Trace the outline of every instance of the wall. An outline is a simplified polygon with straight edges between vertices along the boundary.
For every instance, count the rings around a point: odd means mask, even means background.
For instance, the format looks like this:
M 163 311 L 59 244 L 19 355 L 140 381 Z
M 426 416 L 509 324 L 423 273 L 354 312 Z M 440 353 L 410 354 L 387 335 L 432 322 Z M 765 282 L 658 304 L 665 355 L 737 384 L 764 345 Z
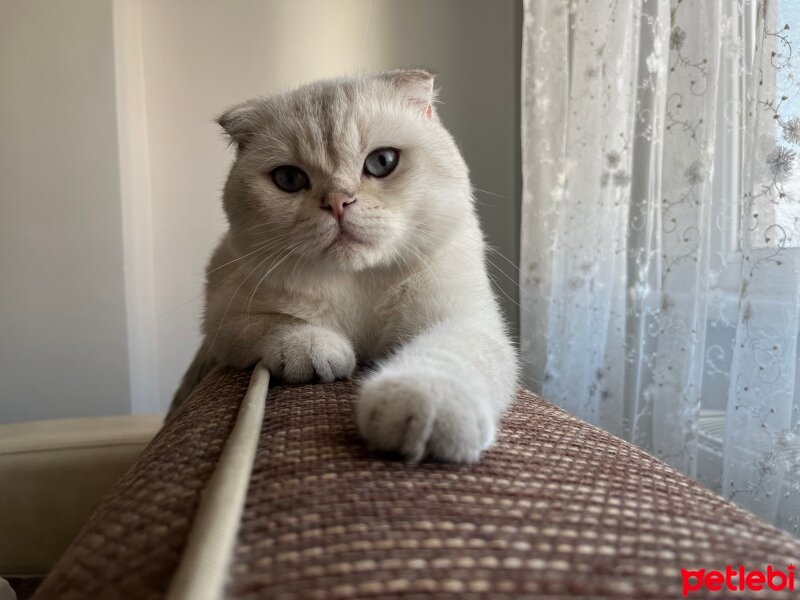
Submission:
M 459 142 L 472 171 L 473 185 L 487 192 L 477 192 L 484 224 L 491 242 L 513 261 L 517 262 L 519 197 L 518 89 L 521 3 L 511 0 L 340 0 L 333 2 L 306 0 L 215 2 L 147 0 L 143 11 L 144 55 L 155 231 L 154 248 L 160 391 L 162 403 L 170 397 L 198 342 L 203 268 L 213 246 L 225 227 L 218 196 L 231 158 L 213 118 L 227 106 L 252 96 L 266 94 L 321 77 L 404 66 L 424 66 L 439 74 L 441 117 Z M 509 299 L 503 298 L 510 318 L 517 323 L 515 270 L 501 258 L 493 257 L 509 276 L 496 275 Z
M 121 232 L 120 185 L 118 171 L 111 3 L 103 0 L 60 2 L 28 0 L 0 2 L 0 235 L 0 422 L 95 414 L 100 415 L 130 412 Z
M 74 0 L 68 3 L 14 0 L 0 4 L 0 183 L 0 276 L 4 282 L 0 305 L 0 419 L 13 420 L 54 416 L 163 411 L 198 342 L 204 265 L 225 227 L 219 195 L 232 157 L 213 118 L 226 107 L 247 98 L 288 88 L 315 78 L 404 66 L 424 66 L 439 74 L 442 119 L 456 137 L 471 169 L 481 214 L 490 242 L 513 262 L 517 262 L 519 198 L 519 67 L 521 2 L 517 0 L 242 0 L 231 2 L 203 0 Z M 508 275 L 497 273 L 509 319 L 517 323 L 515 271 L 503 258 L 492 258 Z

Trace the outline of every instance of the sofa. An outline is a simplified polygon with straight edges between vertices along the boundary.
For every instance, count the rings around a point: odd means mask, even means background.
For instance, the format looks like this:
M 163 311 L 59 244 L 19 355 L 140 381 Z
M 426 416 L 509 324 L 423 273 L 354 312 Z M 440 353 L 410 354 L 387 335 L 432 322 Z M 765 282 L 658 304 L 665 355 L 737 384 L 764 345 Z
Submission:
M 640 449 L 570 415 L 530 392 L 522 389 L 503 419 L 496 444 L 474 465 L 410 464 L 369 451 L 358 437 L 353 418 L 355 384 L 270 385 L 268 372 L 259 365 L 252 371 L 214 369 L 168 420 L 96 509 L 33 596 L 38 599 L 183 598 L 287 599 L 380 598 L 691 598 L 749 597 L 758 580 L 748 578 L 750 573 L 783 572 L 800 561 L 800 541 L 735 506 Z M 760 597 L 794 597 L 785 579 L 763 582 Z

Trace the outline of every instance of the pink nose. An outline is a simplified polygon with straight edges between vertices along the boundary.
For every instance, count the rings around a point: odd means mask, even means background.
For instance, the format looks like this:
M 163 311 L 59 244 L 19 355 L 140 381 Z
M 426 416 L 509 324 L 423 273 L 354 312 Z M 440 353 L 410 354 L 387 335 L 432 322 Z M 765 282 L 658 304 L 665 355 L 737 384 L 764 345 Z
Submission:
M 321 205 L 323 209 L 329 209 L 334 217 L 338 220 L 342 221 L 346 207 L 356 202 L 356 199 L 344 193 L 333 193 L 326 196 Z

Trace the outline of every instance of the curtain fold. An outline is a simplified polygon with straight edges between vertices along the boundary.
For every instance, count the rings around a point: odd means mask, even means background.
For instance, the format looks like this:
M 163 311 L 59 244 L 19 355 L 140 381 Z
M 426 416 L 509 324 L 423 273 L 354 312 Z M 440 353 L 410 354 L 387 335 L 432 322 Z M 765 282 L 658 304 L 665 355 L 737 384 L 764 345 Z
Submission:
M 797 0 L 707 2 L 702 0 L 624 0 L 585 3 L 529 0 L 525 2 L 522 99 L 523 183 L 521 270 L 521 349 L 527 383 L 561 406 L 653 452 L 658 457 L 782 527 L 800 533 L 800 443 L 798 439 L 797 356 L 800 297 L 800 178 L 794 165 L 800 146 L 800 41 L 790 23 L 800 23 Z

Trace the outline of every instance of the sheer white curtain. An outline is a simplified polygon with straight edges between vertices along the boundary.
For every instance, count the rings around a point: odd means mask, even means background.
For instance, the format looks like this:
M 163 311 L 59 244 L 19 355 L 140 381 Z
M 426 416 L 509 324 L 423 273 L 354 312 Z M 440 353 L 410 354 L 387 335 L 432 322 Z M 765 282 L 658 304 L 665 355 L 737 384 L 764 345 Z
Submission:
M 800 148 L 800 0 L 632 0 L 594 1 L 526 0 L 523 59 L 523 203 L 521 287 L 522 353 L 529 382 L 555 403 L 652 451 L 655 455 L 779 526 L 800 534 L 800 370 L 798 366 L 798 314 L 800 310 Z

